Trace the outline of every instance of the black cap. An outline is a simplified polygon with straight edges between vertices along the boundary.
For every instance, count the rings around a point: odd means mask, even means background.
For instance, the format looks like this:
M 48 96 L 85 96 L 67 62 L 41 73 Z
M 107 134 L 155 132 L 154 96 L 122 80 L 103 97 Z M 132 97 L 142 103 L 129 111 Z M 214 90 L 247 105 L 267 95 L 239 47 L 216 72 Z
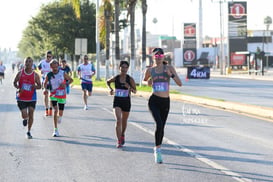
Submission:
M 154 48 L 152 52 L 155 54 L 164 54 L 164 53 L 163 49 L 159 48 L 155 48 L 155 50 Z

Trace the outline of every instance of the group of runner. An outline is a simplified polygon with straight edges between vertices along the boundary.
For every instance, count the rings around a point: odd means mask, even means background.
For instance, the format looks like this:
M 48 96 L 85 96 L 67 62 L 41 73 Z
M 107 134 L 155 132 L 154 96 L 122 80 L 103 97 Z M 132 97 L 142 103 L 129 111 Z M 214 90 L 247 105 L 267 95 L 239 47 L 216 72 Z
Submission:
M 41 72 L 42 76 L 42 83 L 38 74 L 32 69 L 33 60 L 28 56 L 24 61 L 24 68 L 18 72 L 14 80 L 14 87 L 18 89 L 17 97 L 17 101 L 23 120 L 23 125 L 29 127 L 25 136 L 29 139 L 33 138 L 30 132 L 33 121 L 33 114 L 37 99 L 36 89 L 44 89 L 45 116 L 51 116 L 53 111 L 53 122 L 54 130 L 52 136 L 56 137 L 59 136 L 58 124 L 61 123 L 66 100 L 66 96 L 69 92 L 68 86 L 74 81 L 69 74 L 70 70 L 66 67 L 65 59 L 62 63 L 62 70 L 58 61 L 54 59 L 51 51 L 46 52 L 46 58 L 39 63 L 38 68 Z M 164 51 L 160 48 L 153 49 L 153 55 L 155 62 L 153 66 L 146 69 L 143 83 L 147 85 L 152 86 L 153 90 L 148 103 L 149 109 L 154 119 L 156 125 L 155 130 L 155 140 L 154 155 L 156 163 L 162 163 L 161 146 L 164 135 L 164 130 L 170 107 L 169 88 L 170 82 L 170 78 L 172 78 L 178 86 L 182 86 L 182 82 L 178 76 L 174 67 L 170 65 L 165 64 L 164 59 Z M 122 148 L 125 143 L 125 134 L 127 126 L 127 122 L 131 107 L 131 93 L 136 93 L 136 84 L 133 78 L 127 74 L 129 66 L 128 61 L 121 61 L 119 67 L 120 73 L 107 80 L 106 83 L 110 90 L 110 94 L 114 95 L 113 104 L 113 111 L 116 120 L 116 124 L 115 128 L 117 140 L 116 148 Z M 89 63 L 87 54 L 86 56 L 85 54 L 83 62 L 78 66 L 77 71 L 78 75 L 81 80 L 81 85 L 83 93 L 84 110 L 88 110 L 87 97 L 92 95 L 92 77 L 96 72 L 96 71 L 92 63 Z M 114 89 L 112 88 L 111 83 L 114 83 Z
M 160 48 L 155 48 L 153 51 L 153 56 L 156 63 L 151 67 L 146 69 L 144 78 L 143 83 L 147 85 L 152 86 L 153 90 L 148 103 L 149 109 L 154 119 L 156 125 L 155 132 L 155 138 L 154 157 L 156 163 L 162 163 L 163 161 L 161 153 L 161 146 L 164 135 L 164 130 L 168 115 L 170 107 L 169 88 L 170 82 L 170 78 L 172 78 L 178 86 L 182 86 L 182 82 L 178 76 L 174 67 L 170 65 L 167 65 L 164 61 L 164 51 Z M 131 105 L 130 97 L 130 93 L 136 93 L 136 85 L 134 79 L 127 74 L 129 63 L 125 61 L 121 61 L 119 66 L 120 70 L 119 74 L 107 80 L 107 84 L 111 95 L 115 95 L 113 103 L 113 110 L 116 120 L 116 131 L 117 143 L 116 148 L 122 148 L 125 143 L 125 133 Z M 111 83 L 114 83 L 115 90 L 111 87 Z
M 51 51 L 47 51 L 45 58 L 39 62 L 38 67 L 41 73 L 41 80 L 39 74 L 35 72 L 35 69 L 33 69 L 33 60 L 30 56 L 24 59 L 24 63 L 22 67 L 18 72 L 15 77 L 13 82 L 14 86 L 17 90 L 17 96 L 16 96 L 18 108 L 20 109 L 23 120 L 23 125 L 28 127 L 26 135 L 26 138 L 31 139 L 32 137 L 31 133 L 31 129 L 33 121 L 33 115 L 36 105 L 37 99 L 37 95 L 36 90 L 43 88 L 43 100 L 45 108 L 45 116 L 53 116 L 53 125 L 54 127 L 52 137 L 58 137 L 59 135 L 58 124 L 61 123 L 66 101 L 66 95 L 70 93 L 70 88 L 69 86 L 73 81 L 70 67 L 66 64 L 66 60 L 62 59 L 59 61 L 54 59 Z M 84 57 L 84 62 L 77 67 L 78 74 L 82 81 L 82 86 L 84 102 L 84 109 L 87 110 L 87 97 L 91 96 L 92 90 L 92 76 L 96 73 L 93 64 L 88 62 L 88 57 L 86 54 Z

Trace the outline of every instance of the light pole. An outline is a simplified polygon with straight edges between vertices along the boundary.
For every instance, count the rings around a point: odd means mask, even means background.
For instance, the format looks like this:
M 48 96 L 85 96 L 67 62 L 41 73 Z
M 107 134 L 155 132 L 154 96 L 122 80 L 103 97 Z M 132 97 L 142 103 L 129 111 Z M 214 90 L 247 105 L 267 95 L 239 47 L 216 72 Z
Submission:
M 100 49 L 99 34 L 98 26 L 99 20 L 99 0 L 97 0 L 96 5 L 96 56 L 97 60 L 96 69 L 96 80 L 100 80 Z
M 203 11 L 202 0 L 199 0 L 199 41 L 198 48 L 202 48 L 203 40 Z
M 219 1 L 220 15 L 220 43 L 221 41 L 220 50 L 221 48 L 220 53 L 220 60 L 219 58 L 220 62 L 220 74 L 222 75 L 224 74 L 223 67 L 224 69 L 223 60 L 224 62 L 223 55 L 223 22 L 222 17 L 223 19 L 222 10 L 222 2 L 223 4 L 222 0 Z

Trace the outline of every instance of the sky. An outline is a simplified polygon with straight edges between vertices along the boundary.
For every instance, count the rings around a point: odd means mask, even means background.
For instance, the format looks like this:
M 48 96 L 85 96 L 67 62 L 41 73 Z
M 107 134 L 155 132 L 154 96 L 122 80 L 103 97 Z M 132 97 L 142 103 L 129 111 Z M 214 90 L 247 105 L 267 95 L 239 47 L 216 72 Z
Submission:
M 199 0 L 147 0 L 148 5 L 147 20 L 147 31 L 156 34 L 163 34 L 177 37 L 178 39 L 182 39 L 183 23 L 198 23 L 198 4 Z M 0 48 L 10 48 L 13 50 L 17 50 L 17 46 L 21 38 L 23 30 L 27 27 L 28 21 L 39 12 L 40 7 L 43 3 L 46 4 L 54 0 L 1 0 L 0 5 L 0 20 L 1 24 L 0 33 Z M 266 27 L 263 23 L 264 18 L 267 16 L 273 17 L 273 12 L 271 6 L 273 0 L 247 0 L 248 24 L 248 29 L 257 29 L 262 30 Z M 219 37 L 220 21 L 219 0 L 203 0 L 203 36 L 208 35 L 208 36 Z M 223 15 L 226 15 L 227 11 L 227 0 L 223 0 Z M 136 21 L 139 27 L 141 27 L 142 16 L 136 16 Z M 153 18 L 157 18 L 157 24 L 153 23 Z M 273 31 L 273 24 L 269 29 Z M 227 23 L 225 20 L 224 25 Z M 92 0 L 95 2 L 98 0 Z

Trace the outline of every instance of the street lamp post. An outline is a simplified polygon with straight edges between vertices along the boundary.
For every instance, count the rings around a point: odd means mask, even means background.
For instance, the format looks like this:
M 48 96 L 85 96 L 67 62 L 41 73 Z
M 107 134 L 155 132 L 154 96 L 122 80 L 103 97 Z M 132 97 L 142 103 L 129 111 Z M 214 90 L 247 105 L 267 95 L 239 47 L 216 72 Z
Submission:
M 223 68 L 224 70 L 224 60 L 223 56 L 224 57 L 223 40 L 224 35 L 223 34 L 223 22 L 222 7 L 222 2 L 223 4 L 222 0 L 219 1 L 220 15 L 220 45 L 221 43 L 220 48 L 220 60 L 219 58 L 220 62 L 220 74 L 223 75 L 224 73 Z
M 99 0 L 97 0 L 96 5 L 96 59 L 97 57 L 96 70 L 97 70 L 96 73 L 96 80 L 100 80 L 100 49 L 99 34 L 98 26 L 99 20 Z

